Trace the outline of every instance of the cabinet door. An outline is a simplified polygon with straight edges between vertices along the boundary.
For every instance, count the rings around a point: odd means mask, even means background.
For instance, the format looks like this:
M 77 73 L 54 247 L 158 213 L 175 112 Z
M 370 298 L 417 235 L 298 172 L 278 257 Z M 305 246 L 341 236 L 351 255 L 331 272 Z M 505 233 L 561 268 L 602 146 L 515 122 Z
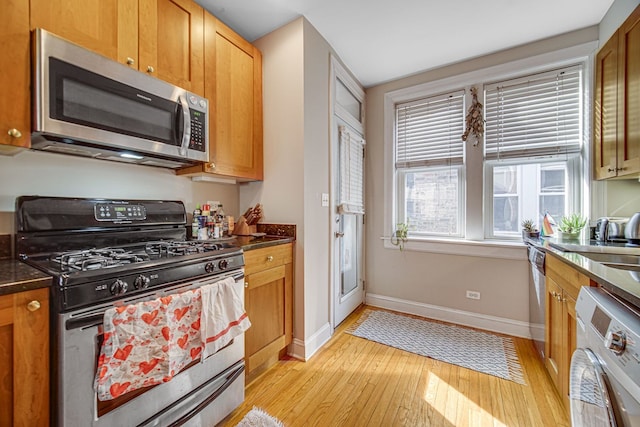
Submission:
M 216 104 L 215 113 L 210 131 L 210 155 L 211 171 L 219 174 L 257 180 L 263 180 L 262 115 L 262 59 L 260 51 L 223 24 L 212 17 L 208 17 L 206 30 L 207 49 L 212 45 L 216 46 L 206 57 L 207 74 L 216 77 L 208 77 L 206 83 L 206 96 Z
M 203 29 L 204 10 L 192 0 L 140 0 L 139 5 L 140 14 L 139 23 L 139 56 L 140 60 L 139 69 L 153 76 L 183 88 L 194 93 L 204 96 Z
M 280 266 L 246 276 L 245 307 L 252 325 L 245 333 L 245 349 L 247 361 L 247 371 L 250 372 L 267 361 L 287 345 L 287 341 L 291 337 L 287 337 L 286 298 L 287 289 L 286 282 L 291 273 L 291 264 Z
M 618 30 L 618 112 L 619 116 L 618 129 L 618 149 L 617 153 L 618 177 L 631 174 L 636 175 L 640 172 L 640 7 L 638 7 Z
M 48 288 L 0 296 L 0 426 L 49 426 L 49 313 Z
M 135 66 L 138 55 L 138 2 L 133 0 L 31 0 L 31 29 L 42 28 L 70 41 L 109 58 Z
M 563 316 L 562 289 L 553 279 L 547 276 L 546 281 L 546 324 L 545 355 L 546 353 L 545 365 L 557 389 L 561 391 L 561 368 L 563 361 L 563 357 L 562 346 L 564 341 L 563 336 Z
M 0 57 L 0 90 L 2 94 L 0 98 L 0 142 L 3 146 L 26 147 L 30 146 L 30 67 L 29 0 L 6 0 L 2 6 L 3 21 L 0 27 L 0 49 L 2 53 Z M 4 151 L 13 151 L 12 147 L 0 147 Z
M 594 102 L 594 175 L 597 180 L 616 176 L 617 160 L 616 148 L 617 130 L 617 115 L 618 75 L 617 70 L 618 58 L 618 38 L 616 33 L 600 50 L 596 56 L 596 76 Z

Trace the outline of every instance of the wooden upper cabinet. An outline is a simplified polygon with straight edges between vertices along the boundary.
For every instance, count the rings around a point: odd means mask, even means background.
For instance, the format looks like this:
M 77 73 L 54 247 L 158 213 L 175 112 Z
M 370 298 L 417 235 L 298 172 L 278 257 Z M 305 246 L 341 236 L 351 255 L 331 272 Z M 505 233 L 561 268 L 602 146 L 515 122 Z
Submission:
M 135 68 L 138 57 L 138 1 L 132 0 L 31 0 L 31 29 L 42 28 L 70 41 L 102 55 L 123 63 L 130 62 Z
M 596 179 L 615 178 L 634 178 L 640 176 L 640 6 L 638 6 L 617 31 L 602 47 L 596 55 L 596 82 L 594 101 L 594 173 Z
M 204 95 L 203 30 L 204 9 L 191 0 L 139 0 L 139 70 L 200 95 Z
M 596 56 L 596 75 L 594 103 L 594 171 L 596 180 L 615 176 L 617 157 L 616 151 L 617 141 L 617 102 L 618 84 L 617 61 L 618 41 L 617 32 L 599 51 Z
M 202 165 L 186 168 L 177 172 L 179 174 L 212 174 L 247 181 L 263 179 L 262 59 L 260 51 L 210 14 L 205 13 L 205 27 L 204 31 L 205 49 L 205 97 L 210 100 L 209 136 L 209 162 Z
M 0 151 L 8 153 L 21 150 L 17 147 L 30 147 L 30 45 L 29 22 L 29 2 L 25 0 L 9 0 L 3 2 L 2 7 L 3 22 L 0 26 L 0 49 L 2 53 L 0 57 L 0 87 L 2 94 L 0 98 Z
M 618 176 L 632 175 L 636 176 L 640 174 L 640 5 L 635 10 L 619 29 L 618 43 L 618 114 L 620 118 L 618 125 Z

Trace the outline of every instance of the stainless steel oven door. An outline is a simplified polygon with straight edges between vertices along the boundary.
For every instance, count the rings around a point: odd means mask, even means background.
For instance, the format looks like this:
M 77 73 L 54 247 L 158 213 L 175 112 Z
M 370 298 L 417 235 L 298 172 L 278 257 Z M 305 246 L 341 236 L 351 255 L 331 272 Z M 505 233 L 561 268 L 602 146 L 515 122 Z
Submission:
M 175 376 L 170 382 L 145 389 L 137 390 L 108 402 L 99 402 L 93 387 L 98 357 L 102 340 L 102 315 L 113 304 L 104 304 L 99 306 L 58 315 L 53 367 L 57 365 L 55 380 L 55 397 L 53 403 L 57 424 L 64 427 L 153 425 L 164 426 L 173 424 L 199 426 L 211 426 L 216 424 L 244 400 L 244 335 L 238 336 L 227 346 L 203 361 L 194 363 Z M 221 280 L 224 275 L 203 280 L 174 286 L 139 297 L 123 300 L 119 303 L 129 304 L 192 289 Z M 240 295 L 244 295 L 244 273 L 235 271 L 236 288 Z

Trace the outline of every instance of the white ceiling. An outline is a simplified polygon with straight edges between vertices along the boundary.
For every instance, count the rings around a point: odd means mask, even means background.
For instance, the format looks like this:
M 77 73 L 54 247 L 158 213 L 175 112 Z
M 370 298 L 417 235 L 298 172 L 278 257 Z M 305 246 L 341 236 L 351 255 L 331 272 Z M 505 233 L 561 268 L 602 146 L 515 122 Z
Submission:
M 300 16 L 304 16 L 321 33 L 360 82 L 367 87 L 408 75 L 597 24 L 602 20 L 614 0 L 438 0 L 196 0 L 205 8 L 249 41 L 253 41 Z

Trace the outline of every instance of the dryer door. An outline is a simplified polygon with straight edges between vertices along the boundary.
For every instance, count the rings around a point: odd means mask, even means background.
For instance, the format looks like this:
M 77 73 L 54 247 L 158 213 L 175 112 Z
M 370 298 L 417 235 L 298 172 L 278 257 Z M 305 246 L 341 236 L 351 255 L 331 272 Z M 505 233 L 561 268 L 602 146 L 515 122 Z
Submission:
M 615 404 L 612 399 L 610 384 L 598 358 L 591 350 L 578 348 L 573 354 L 570 367 L 570 409 L 572 426 L 590 427 L 617 426 L 614 408 Z

